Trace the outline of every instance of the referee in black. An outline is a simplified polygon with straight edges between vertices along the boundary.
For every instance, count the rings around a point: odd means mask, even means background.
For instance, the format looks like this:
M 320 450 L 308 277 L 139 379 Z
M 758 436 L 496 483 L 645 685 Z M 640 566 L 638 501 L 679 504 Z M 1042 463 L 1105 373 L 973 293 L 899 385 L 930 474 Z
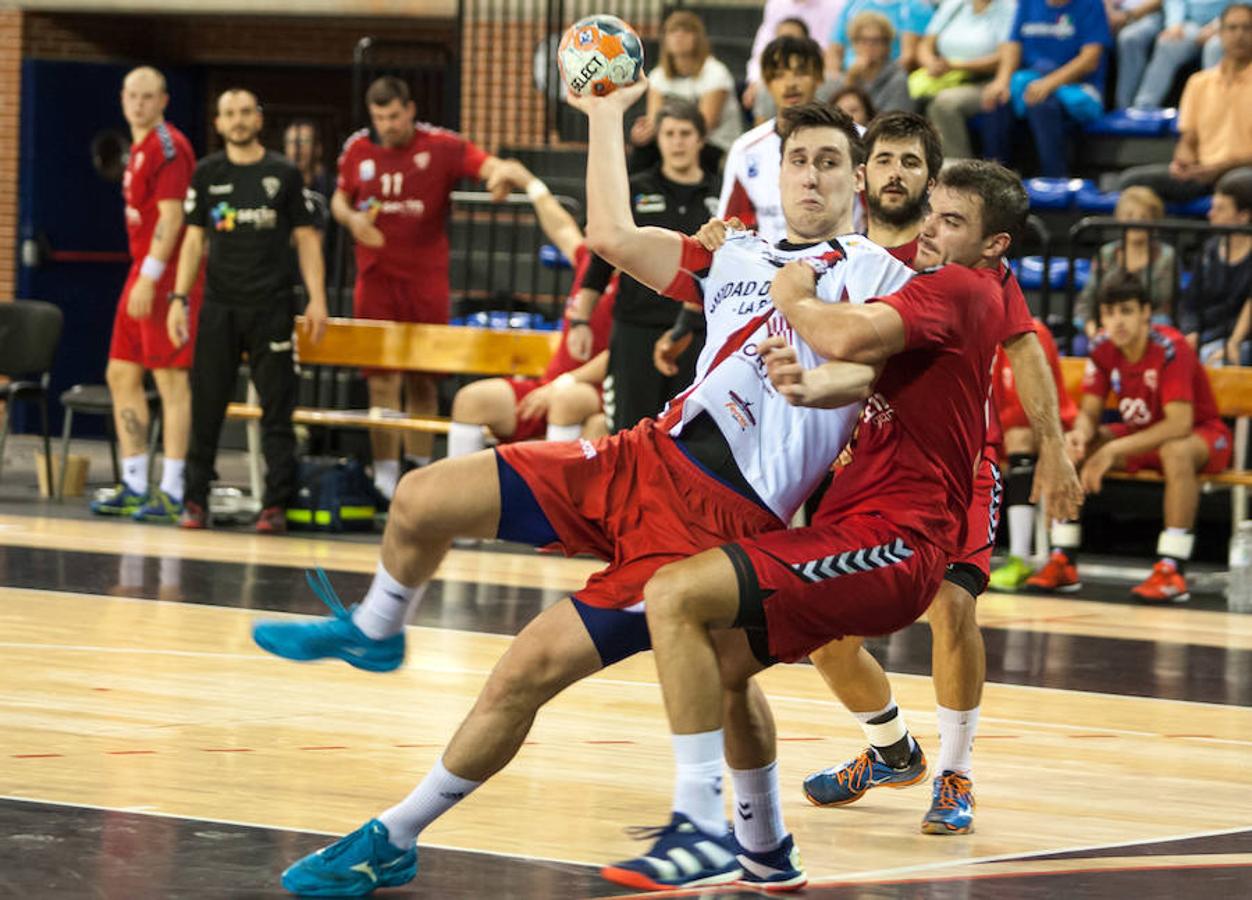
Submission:
M 292 415 L 299 387 L 292 354 L 296 294 L 290 277 L 289 256 L 293 240 L 308 298 L 305 314 L 313 342 L 321 339 L 327 320 L 323 257 L 311 207 L 303 195 L 303 181 L 297 168 L 278 153 L 267 151 L 259 140 L 263 117 L 256 96 L 246 89 L 230 89 L 218 98 L 215 126 L 226 147 L 198 162 L 185 203 L 186 226 L 167 323 L 172 340 L 181 346 L 190 334 L 186 298 L 197 278 L 207 249 L 205 296 L 198 325 L 191 376 L 191 439 L 187 459 L 184 511 L 178 524 L 189 529 L 208 526 L 208 498 L 219 436 L 242 356 L 246 353 L 262 409 L 262 448 L 268 470 L 257 532 L 278 533 L 286 530 L 286 508 L 297 490 L 297 466 Z
M 613 432 L 629 429 L 645 418 L 656 416 L 670 399 L 690 385 L 704 338 L 703 310 L 685 313 L 679 325 L 678 339 L 692 333 L 694 339 L 663 375 L 653 363 L 654 345 L 674 327 L 678 306 L 623 273 L 614 307 L 608 373 L 605 385 L 605 406 Z M 661 158 L 659 166 L 638 173 L 629 180 L 634 220 L 638 226 L 657 226 L 692 235 L 716 213 L 720 189 L 720 176 L 701 169 L 700 156 L 706 132 L 704 119 L 695 103 L 670 97 L 656 114 L 657 144 Z M 603 292 L 614 268 L 597 257 L 589 266 L 582 285 Z M 570 328 L 589 319 L 590 310 L 570 310 Z M 576 349 L 576 336 L 571 332 L 570 347 Z M 589 346 L 590 330 L 584 329 Z

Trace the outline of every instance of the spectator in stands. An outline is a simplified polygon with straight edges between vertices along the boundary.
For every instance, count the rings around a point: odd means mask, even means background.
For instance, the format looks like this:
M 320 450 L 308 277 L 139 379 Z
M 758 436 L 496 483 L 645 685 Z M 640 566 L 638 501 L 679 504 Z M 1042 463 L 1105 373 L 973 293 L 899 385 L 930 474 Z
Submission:
M 323 146 L 316 123 L 308 119 L 298 119 L 291 122 L 284 131 L 284 153 L 300 172 L 305 187 L 321 195 L 325 203 L 329 203 L 334 187 L 333 179 L 325 164 Z
M 858 14 L 847 27 L 853 55 L 848 67 L 834 80 L 835 91 L 850 86 L 866 90 L 878 112 L 897 111 L 912 111 L 915 105 L 909 94 L 907 71 L 892 61 L 888 55 L 894 38 L 894 31 L 891 21 L 879 12 L 866 11 Z
M 756 32 L 746 72 L 747 84 L 742 96 L 744 109 L 755 110 L 756 101 L 765 93 L 761 69 L 761 54 L 772 40 L 785 34 L 795 36 L 798 29 L 796 23 L 803 25 L 803 32 L 800 36 L 814 39 L 823 50 L 836 23 L 842 5 L 836 0 L 766 0 L 761 24 Z M 756 120 L 760 122 L 775 114 L 771 112 Z
M 828 101 L 845 113 L 862 129 L 866 128 L 876 115 L 877 111 L 870 96 L 860 87 L 852 86 L 846 86 L 833 94 Z
M 1182 569 L 1192 553 L 1199 488 L 1197 474 L 1221 472 L 1229 466 L 1232 448 L 1230 432 L 1219 416 L 1206 371 L 1183 336 L 1171 327 L 1150 324 L 1151 304 L 1142 283 L 1129 274 L 1105 284 L 1098 298 L 1104 333 L 1092 346 L 1077 421 L 1065 438 L 1072 458 L 1081 464 L 1080 477 L 1088 493 L 1099 493 L 1105 476 L 1112 470 L 1133 472 L 1143 469 L 1161 472 L 1165 480 L 1164 527 L 1157 544 L 1159 559 L 1148 578 L 1131 591 L 1141 601 L 1171 603 L 1190 599 Z M 1053 551 L 1047 564 L 1027 580 L 1027 589 L 1047 592 L 1076 590 L 1081 586 L 1075 562 L 1082 535 L 1078 523 L 1062 523 L 1053 527 Z M 1109 391 L 1115 395 L 1120 423 L 1100 425 Z
M 982 110 L 982 90 L 998 70 L 1000 45 L 1008 41 L 1016 11 L 1016 0 L 943 0 L 927 27 L 918 49 L 920 67 L 909 75 L 909 91 L 915 101 L 926 104 L 926 113 L 941 135 L 945 158 L 956 159 L 973 157 L 967 121 Z
M 1166 323 L 1172 318 L 1177 287 L 1176 258 L 1174 248 L 1144 229 L 1127 229 L 1120 239 L 1109 241 L 1100 247 L 1097 257 L 1093 259 L 1090 277 L 1077 298 L 1073 314 L 1075 321 L 1081 321 L 1088 338 L 1094 338 L 1099 330 L 1098 318 L 1092 309 L 1093 301 L 1102 285 L 1111 278 L 1127 273 L 1138 277 L 1145 286 L 1153 309 L 1153 320 Z M 1113 215 L 1122 222 L 1153 222 L 1164 218 L 1164 203 L 1150 188 L 1135 186 L 1121 192 Z
M 768 77 L 765 77 L 766 89 L 753 91 L 754 102 L 750 107 L 755 127 L 773 119 L 777 115 L 778 106 L 774 99 L 773 92 L 768 89 Z M 812 39 L 804 20 L 796 18 L 782 20 L 778 25 L 776 39 L 782 37 L 808 41 Z M 829 82 L 818 86 L 814 95 L 819 99 L 825 99 L 833 88 L 833 83 Z M 758 77 L 761 77 L 762 67 L 758 66 Z M 818 80 L 821 83 L 821 73 L 819 65 Z
M 645 152 L 632 157 L 632 171 L 655 165 L 659 151 L 656 145 L 658 112 L 668 97 L 695 102 L 704 121 L 705 147 L 700 164 L 708 171 L 717 171 L 722 157 L 742 132 L 744 123 L 736 95 L 734 79 L 726 65 L 713 56 L 704 24 L 698 15 L 688 10 L 677 10 L 667 17 L 663 26 L 660 64 L 648 73 L 649 81 L 646 114 L 635 120 L 630 133 L 631 143 Z
M 542 378 L 492 378 L 477 380 L 461 388 L 454 397 L 448 441 L 448 458 L 462 456 L 485 448 L 483 426 L 503 443 L 542 437 L 550 441 L 602 436 L 585 430 L 584 423 L 601 411 L 601 386 L 607 366 L 607 349 L 617 277 L 612 278 L 602 299 L 599 292 L 583 287 L 583 277 L 591 260 L 581 229 L 543 183 L 517 161 L 506 161 L 508 180 L 526 190 L 546 238 L 575 266 L 567 307 L 572 310 L 595 304 L 590 319 L 566 315 L 561 342 Z M 591 294 L 576 301 L 583 292 Z
M 1224 55 L 1219 65 L 1194 74 L 1186 83 L 1179 108 L 1178 125 L 1181 135 L 1170 163 L 1140 166 L 1129 169 L 1121 179 L 1121 188 L 1136 184 L 1148 185 L 1168 203 L 1185 203 L 1209 194 L 1215 182 L 1225 173 L 1236 168 L 1252 166 L 1252 116 L 1245 113 L 1252 108 L 1252 4 L 1238 3 L 1227 6 L 1220 18 L 1220 34 Z
M 449 244 L 445 227 L 453 187 L 463 178 L 482 179 L 498 200 L 511 188 L 497 159 L 458 134 L 416 121 L 416 109 L 407 83 L 391 75 L 376 79 L 367 90 L 366 100 L 377 143 L 366 128 L 348 138 L 339 161 L 338 179 L 331 206 L 334 217 L 354 237 L 357 275 L 353 296 L 354 316 L 367 319 L 445 324 L 449 317 Z M 403 390 L 405 411 L 412 416 L 431 416 L 437 412 L 436 377 L 422 374 L 372 370 L 366 372 L 371 407 L 399 409 Z M 400 476 L 400 440 L 393 432 L 372 432 L 375 486 L 390 500 Z M 431 435 L 416 433 L 405 436 L 406 449 L 417 465 L 430 462 Z
M 889 49 L 885 58 L 896 63 L 906 74 L 918 66 L 917 49 L 932 13 L 932 6 L 925 0 L 848 0 L 841 11 L 835 28 L 831 31 L 826 52 L 826 71 L 828 77 L 834 77 L 852 66 L 856 53 L 851 31 L 852 22 L 863 12 L 874 12 L 886 17 L 891 27 L 891 37 L 888 41 Z
M 1190 283 L 1181 296 L 1178 313 L 1179 327 L 1205 364 L 1220 365 L 1224 359 L 1240 360 L 1240 347 L 1247 332 L 1244 311 L 1248 297 L 1252 297 L 1252 236 L 1245 234 L 1216 235 L 1207 241 Z M 1219 226 L 1247 226 L 1252 223 L 1252 169 L 1246 168 L 1228 173 L 1219 181 L 1208 216 L 1210 223 Z
M 613 431 L 627 430 L 643 419 L 658 414 L 667 402 L 693 381 L 696 360 L 703 345 L 703 315 L 697 314 L 695 339 L 680 359 L 676 373 L 667 376 L 652 365 L 654 347 L 659 338 L 674 325 L 675 305 L 635 279 L 622 275 L 613 313 L 608 380 L 605 385 L 605 405 Z M 653 225 L 694 235 L 718 207 L 720 180 L 715 173 L 701 169 L 699 152 L 705 136 L 705 118 L 693 102 L 670 99 L 657 113 L 654 124 L 662 161 L 659 167 L 635 174 L 630 181 L 633 216 L 640 227 Z M 594 258 L 583 281 L 584 286 L 603 290 L 613 268 L 599 257 Z M 572 319 L 592 318 L 580 294 L 578 308 L 569 312 Z
M 1126 109 L 1133 105 L 1153 46 L 1161 30 L 1163 21 L 1162 8 L 1163 0 L 1104 0 L 1111 31 L 1116 38 L 1118 69 L 1114 101 L 1117 109 Z
M 1102 114 L 1106 65 L 1105 50 L 1112 43 L 1102 0 L 1020 0 L 1009 42 L 1002 45 L 998 73 L 983 93 L 983 152 L 988 157 L 1007 162 L 1011 156 L 1014 125 L 1019 118 L 1028 120 L 1043 176 L 1064 178 L 1068 173 L 1068 133 L 1075 125 L 1091 121 Z
M 1160 22 L 1151 27 L 1144 24 L 1154 21 L 1151 15 L 1128 27 L 1118 37 L 1118 75 L 1116 98 L 1119 107 L 1160 108 L 1168 95 L 1180 70 L 1202 56 L 1202 68 L 1214 67 L 1222 57 L 1219 17 L 1230 0 L 1170 0 L 1164 3 L 1163 30 L 1159 30 Z

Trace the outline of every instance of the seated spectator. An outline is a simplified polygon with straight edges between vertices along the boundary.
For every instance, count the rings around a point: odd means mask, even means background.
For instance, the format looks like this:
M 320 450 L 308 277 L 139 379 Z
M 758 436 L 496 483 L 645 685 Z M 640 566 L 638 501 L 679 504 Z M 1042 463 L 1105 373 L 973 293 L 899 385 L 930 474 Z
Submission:
M 694 12 L 680 9 L 670 14 L 664 22 L 659 65 L 650 72 L 646 114 L 636 119 L 631 130 L 631 144 L 647 151 L 632 158 L 632 172 L 657 164 L 659 156 L 656 146 L 656 117 L 667 97 L 681 98 L 696 104 L 704 120 L 707 137 L 701 163 L 706 171 L 717 171 L 722 157 L 742 132 L 744 123 L 736 97 L 734 79 L 727 67 L 713 55 L 703 22 Z
M 1216 67 L 1198 72 L 1187 81 L 1179 107 L 1178 125 L 1181 135 L 1170 163 L 1139 166 L 1127 170 L 1121 180 L 1121 188 L 1137 184 L 1149 186 L 1168 203 L 1185 203 L 1208 194 L 1221 176 L 1232 169 L 1252 166 L 1252 116 L 1245 111 L 1252 110 L 1252 4 L 1241 3 L 1228 6 L 1222 13 L 1219 33 L 1224 53 L 1223 59 Z
M 284 131 L 284 155 L 297 166 L 302 176 L 304 187 L 321 195 L 324 204 L 328 204 L 330 197 L 334 190 L 334 177 L 325 164 L 324 151 L 316 123 L 308 119 L 298 119 L 291 122 Z
M 1114 102 L 1117 109 L 1124 109 L 1133 106 L 1153 46 L 1161 30 L 1163 22 L 1162 8 L 1163 0 L 1104 0 L 1111 33 L 1116 37 L 1118 68 Z
M 829 0 L 766 0 L 761 23 L 755 35 L 746 71 L 746 86 L 742 96 L 743 108 L 755 111 L 756 103 L 762 94 L 766 93 L 761 70 L 761 54 L 770 42 L 780 36 L 789 35 L 814 39 L 824 51 L 841 9 L 840 3 Z M 757 119 L 758 123 L 772 117 L 775 113 L 771 112 Z
M 1006 162 L 1010 159 L 1015 121 L 1027 119 L 1040 163 L 1041 174 L 1048 177 L 1067 177 L 1069 170 L 1067 133 L 1077 125 L 1097 119 L 1102 113 L 1106 67 L 1105 50 L 1112 41 L 1102 0 L 1020 0 L 1009 42 L 1002 45 L 999 71 L 984 91 L 983 105 L 989 114 L 983 117 L 982 135 L 984 156 Z
M 1171 327 L 1150 324 L 1151 305 L 1142 284 L 1132 275 L 1107 283 L 1098 297 L 1104 333 L 1092 346 L 1076 425 L 1066 436 L 1068 448 L 1079 469 L 1085 490 L 1098 494 L 1108 471 L 1153 470 L 1165 475 L 1164 524 L 1156 549 L 1159 559 L 1148 578 L 1131 591 L 1140 601 L 1174 603 L 1189 600 L 1183 569 L 1192 552 L 1199 487 L 1197 473 L 1219 473 L 1229 466 L 1232 449 L 1231 434 L 1219 415 L 1206 371 L 1183 336 Z M 1075 561 L 1082 533 L 1078 523 L 1060 523 L 1053 528 L 1054 549 L 1047 564 L 1027 580 L 1026 589 L 1045 592 L 1072 591 L 1081 587 Z M 1114 392 L 1121 421 L 1110 425 L 1100 425 L 1109 392 Z
M 859 14 L 852 21 L 848 30 L 853 52 L 852 60 L 846 69 L 834 82 L 835 91 L 848 86 L 859 87 L 867 92 L 878 112 L 899 110 L 912 111 L 915 105 L 909 95 L 907 71 L 892 62 L 889 56 L 889 49 L 894 38 L 894 30 L 890 21 L 880 13 L 867 11 Z
M 764 73 L 764 63 L 759 68 L 761 82 L 767 89 L 753 91 L 754 101 L 750 106 L 755 127 L 775 118 L 778 108 L 773 91 L 769 86 L 769 76 Z M 791 38 L 795 40 L 812 41 L 807 27 L 801 18 L 788 18 L 779 23 L 775 40 L 779 38 Z M 823 82 L 820 67 L 817 76 L 818 86 L 815 95 L 818 99 L 826 99 L 834 88 L 834 82 Z
M 848 86 L 837 91 L 830 97 L 829 102 L 848 115 L 856 125 L 863 129 L 867 128 L 871 120 L 877 115 L 877 111 L 870 96 L 860 87 Z
M 1164 7 L 1163 23 L 1150 13 L 1125 29 L 1118 36 L 1118 72 L 1116 100 L 1119 107 L 1160 108 L 1169 93 L 1179 70 L 1202 56 L 1202 68 L 1210 68 L 1223 58 L 1219 30 L 1219 17 L 1230 0 L 1170 0 Z
M 828 77 L 834 77 L 852 66 L 856 54 L 852 39 L 851 24 L 862 12 L 874 12 L 885 17 L 893 30 L 887 59 L 896 63 L 901 70 L 907 73 L 917 67 L 917 46 L 932 14 L 932 6 L 925 0 L 848 0 L 841 10 L 836 26 L 829 35 L 829 44 L 826 49 L 826 72 Z
M 1178 313 L 1178 325 L 1205 364 L 1218 365 L 1226 358 L 1248 297 L 1252 295 L 1252 236 L 1244 234 L 1215 235 L 1206 243 L 1191 282 L 1180 298 Z M 1226 174 L 1219 182 L 1208 217 L 1211 224 L 1221 226 L 1246 226 L 1252 223 L 1252 169 L 1244 169 Z M 1237 350 L 1244 337 L 1240 335 L 1233 345 Z
M 1088 338 L 1094 338 L 1099 330 L 1098 317 L 1093 314 L 1092 303 L 1101 286 L 1111 278 L 1128 274 L 1136 276 L 1145 285 L 1153 310 L 1154 321 L 1169 322 L 1173 312 L 1177 283 L 1174 247 L 1156 239 L 1149 230 L 1142 229 L 1126 229 L 1122 238 L 1104 243 L 1093 260 L 1090 278 L 1078 296 L 1073 313 L 1074 320 L 1082 323 Z M 1114 213 L 1115 218 L 1122 222 L 1157 221 L 1164 217 L 1164 205 L 1158 196 L 1147 187 L 1131 187 L 1120 194 Z
M 968 158 L 973 156 L 966 120 L 982 111 L 982 90 L 998 70 L 1000 45 L 1008 41 L 1016 11 L 1016 0 L 943 0 L 929 23 L 917 50 L 920 67 L 909 75 L 909 91 L 914 100 L 926 104 L 926 113 L 940 133 L 946 159 Z

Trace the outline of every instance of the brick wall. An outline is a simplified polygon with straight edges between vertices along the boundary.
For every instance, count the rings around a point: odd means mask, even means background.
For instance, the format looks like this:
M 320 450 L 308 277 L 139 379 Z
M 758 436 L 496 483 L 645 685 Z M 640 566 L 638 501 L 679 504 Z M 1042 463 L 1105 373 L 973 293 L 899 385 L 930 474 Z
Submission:
M 21 88 L 20 73 L 23 12 L 17 10 L 0 10 L 0 301 L 12 299 L 15 290 L 16 272 L 18 206 L 19 124 Z

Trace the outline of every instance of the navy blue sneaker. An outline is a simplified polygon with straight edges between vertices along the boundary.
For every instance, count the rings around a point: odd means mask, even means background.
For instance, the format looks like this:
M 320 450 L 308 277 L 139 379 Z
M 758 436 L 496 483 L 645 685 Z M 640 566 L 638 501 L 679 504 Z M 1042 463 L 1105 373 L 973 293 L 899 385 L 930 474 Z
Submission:
M 946 771 L 934 779 L 932 805 L 924 817 L 921 827 L 922 833 L 944 835 L 967 834 L 973 831 L 973 813 L 975 806 L 971 780 L 966 776 L 950 771 Z
M 316 580 L 312 572 L 305 572 L 311 588 L 332 611 L 332 617 L 312 622 L 288 622 L 266 621 L 257 623 L 253 629 L 253 640 L 263 649 L 278 656 L 298 661 L 338 658 L 359 669 L 377 672 L 393 671 L 403 663 L 405 652 L 405 636 L 403 631 L 396 635 L 378 640 L 369 637 L 352 622 L 350 610 L 344 608 L 323 570 L 318 567 Z
M 804 780 L 803 788 L 806 798 L 815 805 L 824 807 L 847 805 L 859 799 L 871 788 L 881 786 L 899 788 L 910 786 L 923 780 L 927 772 L 927 763 L 919 744 L 915 744 L 908 765 L 901 769 L 895 769 L 880 760 L 872 748 L 868 748 L 857 757 L 838 766 L 834 766 L 813 774 Z
M 161 489 L 157 488 L 144 498 L 144 502 L 132 514 L 133 520 L 141 522 L 164 522 L 171 523 L 178 522 L 183 512 L 183 505 L 181 501 L 174 501 L 170 495 Z
M 110 490 L 101 494 L 98 499 L 91 501 L 90 508 L 93 513 L 101 515 L 126 516 L 132 516 L 145 502 L 146 496 L 130 489 L 125 483 L 120 483 Z
M 716 836 L 703 832 L 683 814 L 675 812 L 668 826 L 627 829 L 630 836 L 642 839 L 656 838 L 646 855 L 601 868 L 601 876 L 610 882 L 641 890 L 666 890 L 731 884 L 740 879 L 742 871 L 735 855 L 736 844 L 730 835 Z
M 418 867 L 416 845 L 402 851 L 389 842 L 387 826 L 373 818 L 360 828 L 326 847 L 296 862 L 283 873 L 281 883 L 286 890 L 301 896 L 365 896 L 380 888 L 404 885 L 415 877 Z
M 780 845 L 773 850 L 764 852 L 749 851 L 736 841 L 736 857 L 743 873 L 737 884 L 769 892 L 786 892 L 800 890 L 807 882 L 807 875 L 804 871 L 799 852 L 792 837 L 789 833 Z

